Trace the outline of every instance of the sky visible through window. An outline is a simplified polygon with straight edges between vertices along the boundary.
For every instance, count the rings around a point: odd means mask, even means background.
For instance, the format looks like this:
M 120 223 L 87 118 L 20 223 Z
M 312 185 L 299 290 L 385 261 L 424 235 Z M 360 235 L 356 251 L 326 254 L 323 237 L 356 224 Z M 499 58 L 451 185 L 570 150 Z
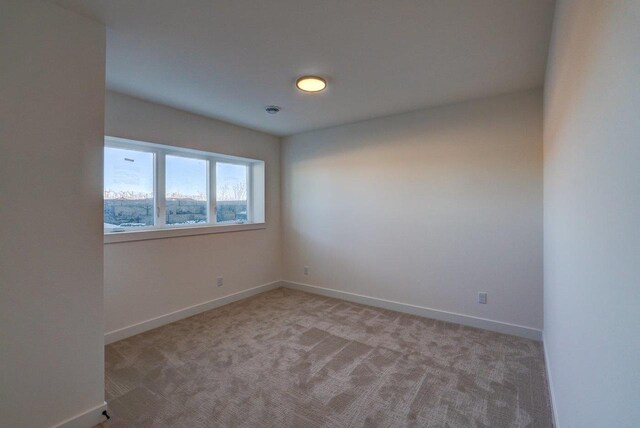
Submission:
M 241 165 L 218 162 L 216 165 L 216 197 L 218 201 L 237 201 L 246 200 L 247 196 L 247 184 L 246 180 L 247 176 L 247 166 Z
M 120 198 L 139 199 L 153 196 L 153 171 L 154 167 L 153 154 L 146 152 L 106 147 L 105 152 L 105 162 L 104 181 L 105 199 L 116 199 Z M 172 177 L 171 181 L 167 183 L 166 193 L 170 195 L 174 194 L 189 197 L 200 195 L 206 195 L 206 171 L 202 171 L 202 162 L 184 157 L 173 156 L 171 162 L 166 163 L 167 175 Z M 216 199 L 221 200 L 233 200 L 237 192 L 233 191 L 239 186 L 246 186 L 246 177 L 247 171 L 245 166 L 219 162 L 217 162 L 217 187 L 220 193 Z
M 206 160 L 167 155 L 165 164 L 166 186 L 166 194 L 167 198 L 179 199 L 186 198 L 203 201 L 207 199 L 207 164 Z
M 104 183 L 105 199 L 141 199 L 153 197 L 153 182 L 154 156 L 152 153 L 106 147 L 104 151 L 105 160 L 104 165 Z

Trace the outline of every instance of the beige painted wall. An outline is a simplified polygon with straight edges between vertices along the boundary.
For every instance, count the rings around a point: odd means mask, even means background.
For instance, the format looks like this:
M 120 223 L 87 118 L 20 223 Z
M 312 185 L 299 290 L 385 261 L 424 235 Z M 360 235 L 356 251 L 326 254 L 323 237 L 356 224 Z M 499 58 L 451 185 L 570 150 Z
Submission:
M 265 160 L 266 166 L 266 229 L 123 243 L 105 244 L 105 332 L 110 332 L 182 309 L 277 280 L 281 279 L 280 180 L 280 143 L 277 137 L 108 91 L 106 107 L 106 135 Z M 216 287 L 217 275 L 224 275 L 224 287 Z
M 544 271 L 545 344 L 551 376 L 551 383 L 559 427 L 640 427 L 640 239 L 640 1 L 634 0 L 563 0 L 557 4 L 552 45 L 546 79 L 544 118 Z
M 104 26 L 45 2 L 28 0 L 1 0 L 0 6 L 0 239 L 0 426 L 15 428 L 48 427 L 104 404 L 103 361 L 103 305 L 102 172 L 104 98 L 105 36 Z M 85 424 L 92 425 L 102 418 L 99 409 L 90 414 Z
M 540 90 L 526 92 L 381 118 L 292 136 L 284 140 L 282 161 L 283 175 L 284 279 L 354 293 L 540 329 L 542 325 L 542 98 Z M 489 303 L 484 306 L 477 303 L 479 290 L 489 292 Z M 303 265 L 310 266 L 309 276 L 303 275 Z

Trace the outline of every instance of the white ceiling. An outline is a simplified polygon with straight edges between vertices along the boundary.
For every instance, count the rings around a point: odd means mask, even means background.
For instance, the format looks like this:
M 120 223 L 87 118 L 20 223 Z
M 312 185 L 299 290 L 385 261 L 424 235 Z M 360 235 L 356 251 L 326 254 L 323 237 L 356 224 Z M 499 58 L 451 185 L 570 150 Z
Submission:
M 107 24 L 107 85 L 110 89 L 278 135 L 286 135 L 421 108 L 540 86 L 543 82 L 554 4 L 551 0 L 148 0 L 54 0 L 59 4 Z M 322 94 L 302 94 L 293 87 L 296 78 L 306 73 L 327 77 L 330 86 Z M 270 104 L 281 106 L 282 112 L 269 116 L 263 109 Z

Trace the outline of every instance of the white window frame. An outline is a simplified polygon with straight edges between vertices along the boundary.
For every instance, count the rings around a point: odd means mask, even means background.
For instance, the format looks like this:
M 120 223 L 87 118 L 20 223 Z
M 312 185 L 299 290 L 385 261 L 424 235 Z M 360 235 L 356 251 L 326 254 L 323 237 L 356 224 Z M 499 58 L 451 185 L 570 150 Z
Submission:
M 104 243 L 110 243 L 215 233 L 260 229 L 265 228 L 265 206 L 255 207 L 254 195 L 256 191 L 255 183 L 259 182 L 262 186 L 257 189 L 263 191 L 260 200 L 264 202 L 264 161 L 221 154 L 192 149 L 133 140 L 105 135 L 105 147 L 115 148 L 148 152 L 154 154 L 154 225 L 120 230 L 104 231 Z M 167 155 L 206 160 L 208 164 L 207 184 L 208 202 L 207 223 L 188 225 L 166 225 L 166 181 L 165 168 Z M 247 198 L 247 220 L 242 223 L 217 223 L 216 173 L 216 166 L 217 162 L 247 166 L 246 188 Z

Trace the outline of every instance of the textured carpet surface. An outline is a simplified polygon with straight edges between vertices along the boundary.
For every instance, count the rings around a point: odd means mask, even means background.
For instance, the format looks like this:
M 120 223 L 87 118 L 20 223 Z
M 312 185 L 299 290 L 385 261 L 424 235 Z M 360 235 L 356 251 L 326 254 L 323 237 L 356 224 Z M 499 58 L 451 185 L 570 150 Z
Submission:
M 541 344 L 530 340 L 399 313 L 287 289 L 276 289 L 106 346 L 106 395 L 112 419 L 100 426 L 109 427 L 404 427 L 552 427 Z

